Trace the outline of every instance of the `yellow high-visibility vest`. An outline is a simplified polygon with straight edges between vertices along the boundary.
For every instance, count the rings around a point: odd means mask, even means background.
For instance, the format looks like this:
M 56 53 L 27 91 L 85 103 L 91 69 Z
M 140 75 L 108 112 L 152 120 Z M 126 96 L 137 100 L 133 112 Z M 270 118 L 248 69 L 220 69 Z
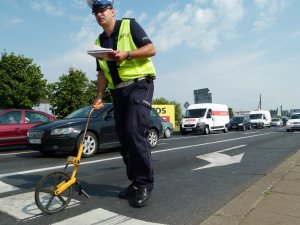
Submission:
M 117 62 L 118 68 L 118 72 L 121 80 L 126 81 L 150 75 L 151 76 L 155 76 L 155 69 L 151 59 L 147 58 L 145 59 L 136 59 L 126 60 L 122 62 Z M 123 19 L 119 30 L 117 46 L 117 50 L 128 51 L 132 51 L 138 48 L 137 47 L 134 42 L 130 30 L 130 19 Z M 108 81 L 108 87 L 111 89 L 115 89 L 115 85 L 113 83 L 106 60 L 98 60 L 101 70 L 103 71 L 105 76 Z M 100 41 L 100 37 L 96 39 L 96 45 L 101 46 Z

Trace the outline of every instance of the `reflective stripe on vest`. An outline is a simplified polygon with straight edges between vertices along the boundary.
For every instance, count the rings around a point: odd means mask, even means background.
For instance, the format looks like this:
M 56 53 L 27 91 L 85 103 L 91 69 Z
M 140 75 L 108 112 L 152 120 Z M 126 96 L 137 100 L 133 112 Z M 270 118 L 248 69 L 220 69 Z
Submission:
M 119 67 L 118 68 L 119 75 L 122 81 L 126 81 L 142 77 L 148 75 L 155 76 L 155 69 L 153 64 L 150 58 L 145 59 L 132 59 L 128 61 L 126 60 L 120 63 L 117 63 Z M 118 50 L 127 51 L 132 51 L 138 48 L 137 47 L 134 42 L 130 30 L 130 19 L 123 19 L 119 30 L 117 48 Z M 115 89 L 111 76 L 109 72 L 109 68 L 105 60 L 98 60 L 101 69 L 104 73 L 105 76 L 108 81 L 108 87 L 111 89 Z M 96 45 L 101 46 L 100 42 L 100 38 L 97 38 Z

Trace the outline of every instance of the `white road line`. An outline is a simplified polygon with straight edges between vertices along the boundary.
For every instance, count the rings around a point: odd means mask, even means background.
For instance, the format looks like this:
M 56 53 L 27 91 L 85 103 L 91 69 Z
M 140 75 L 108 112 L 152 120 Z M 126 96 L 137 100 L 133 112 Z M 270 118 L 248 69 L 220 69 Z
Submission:
M 202 146 L 214 144 L 228 142 L 237 140 L 250 138 L 260 136 L 268 135 L 275 132 L 270 132 L 268 133 L 258 134 L 254 135 L 236 138 L 229 139 L 225 140 L 210 142 L 193 145 L 179 147 L 167 149 L 162 150 L 152 151 L 152 154 L 155 154 L 165 152 L 173 151 L 177 150 L 190 148 L 200 146 Z M 13 176 L 27 174 L 45 171 L 51 170 L 64 168 L 66 166 L 64 165 L 60 165 L 62 166 L 58 166 L 48 167 L 36 169 L 24 171 L 14 172 L 12 173 L 0 174 L 0 178 L 8 177 Z M 108 161 L 117 160 L 121 159 L 121 156 L 117 157 L 115 157 L 97 160 L 90 161 L 86 162 L 81 162 L 80 165 L 92 164 L 102 162 Z
M 54 224 L 52 225 L 61 225 L 78 224 L 93 225 L 91 224 L 104 225 L 160 225 L 157 223 L 153 223 L 135 219 L 121 215 L 102 209 L 103 208 L 99 208 L 88 212 L 62 221 Z
M 27 154 L 35 152 L 37 153 L 39 151 L 27 151 L 25 152 L 21 152 L 7 153 L 1 153 L 0 156 L 14 155 L 23 154 Z
M 1 181 L 0 182 L 0 193 L 3 193 L 12 191 L 19 190 L 19 188 L 9 185 Z
M 194 145 L 178 147 L 174 148 L 167 149 L 163 150 L 159 150 L 152 152 L 152 154 L 164 152 L 172 151 L 176 150 L 189 148 L 193 147 L 209 145 L 214 144 L 227 142 L 232 141 L 243 139 L 245 139 L 253 137 L 267 135 L 275 132 L 271 132 L 269 133 L 260 134 L 248 136 L 245 137 L 235 138 L 224 140 L 212 142 L 203 143 Z M 1 174 L 0 176 L 1 178 Z
M 0 211 L 1 211 L 14 217 L 18 219 L 24 220 L 25 219 L 32 219 L 40 216 L 43 215 L 36 205 L 34 199 L 34 192 L 26 192 L 28 193 L 24 193 L 7 197 L 3 198 L 0 199 Z M 79 201 L 72 199 L 67 208 L 73 207 L 79 205 L 80 203 Z

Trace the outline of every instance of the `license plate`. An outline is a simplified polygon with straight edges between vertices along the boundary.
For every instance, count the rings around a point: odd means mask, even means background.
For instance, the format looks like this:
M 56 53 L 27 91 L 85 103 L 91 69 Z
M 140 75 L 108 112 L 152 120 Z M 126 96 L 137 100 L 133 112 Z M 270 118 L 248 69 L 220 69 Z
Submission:
M 237 128 L 237 126 L 232 126 L 232 128 Z
M 192 129 L 188 128 L 189 129 L 185 129 L 185 131 L 192 131 Z
M 41 144 L 41 139 L 29 139 L 29 143 L 32 144 Z

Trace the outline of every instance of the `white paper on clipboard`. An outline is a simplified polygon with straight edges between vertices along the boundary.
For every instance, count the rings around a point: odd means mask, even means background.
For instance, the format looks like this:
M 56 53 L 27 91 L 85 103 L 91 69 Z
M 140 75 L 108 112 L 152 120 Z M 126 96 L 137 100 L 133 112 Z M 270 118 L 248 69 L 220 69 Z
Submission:
M 114 50 L 110 48 L 103 48 L 98 46 L 94 46 L 93 49 L 87 51 L 88 54 L 96 58 L 101 58 L 108 59 L 109 53 L 115 52 L 114 51 Z

